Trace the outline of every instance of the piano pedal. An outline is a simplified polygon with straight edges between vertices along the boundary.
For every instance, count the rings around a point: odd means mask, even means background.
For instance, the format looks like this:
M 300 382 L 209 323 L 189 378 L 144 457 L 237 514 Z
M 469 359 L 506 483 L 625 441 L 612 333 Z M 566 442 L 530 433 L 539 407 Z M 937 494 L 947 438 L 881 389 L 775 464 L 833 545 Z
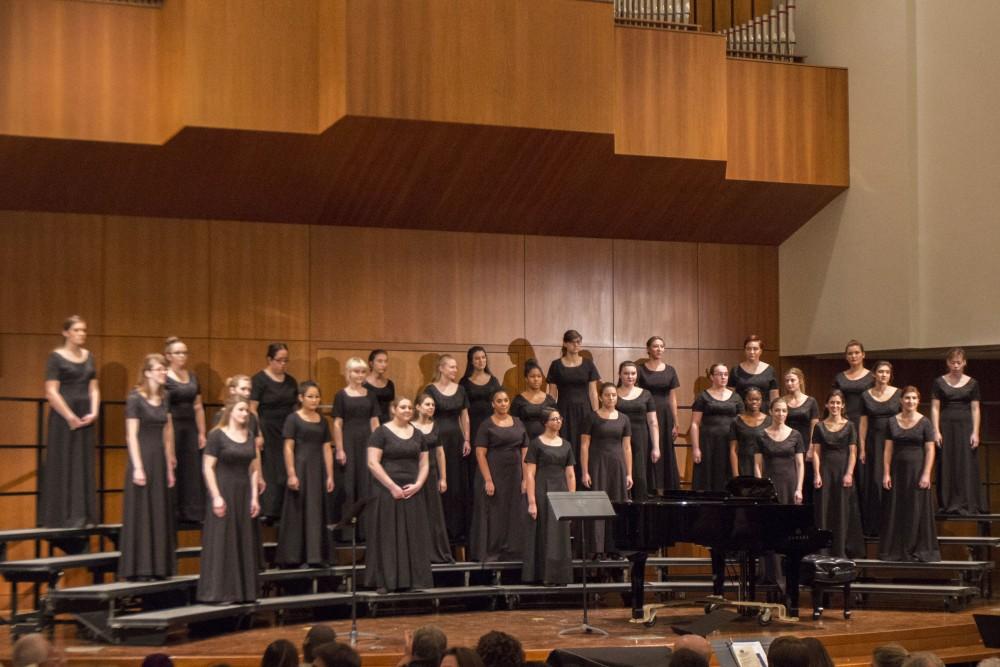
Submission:
M 703 600 L 707 614 L 723 607 L 732 607 L 742 612 L 746 611 L 756 615 L 761 626 L 768 625 L 775 620 L 790 623 L 799 622 L 799 617 L 788 615 L 787 609 L 784 604 L 750 601 L 734 601 L 715 596 L 709 596 Z

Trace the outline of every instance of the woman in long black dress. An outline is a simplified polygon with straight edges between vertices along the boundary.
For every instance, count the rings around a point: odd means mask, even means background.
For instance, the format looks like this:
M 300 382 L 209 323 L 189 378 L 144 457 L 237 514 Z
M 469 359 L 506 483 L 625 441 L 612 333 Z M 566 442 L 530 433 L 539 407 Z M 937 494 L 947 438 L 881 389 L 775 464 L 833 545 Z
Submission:
M 680 477 L 674 445 L 678 432 L 678 411 L 677 390 L 680 386 L 676 370 L 664 361 L 665 343 L 661 337 L 653 336 L 646 341 L 648 359 L 638 367 L 637 385 L 652 392 L 657 411 L 657 420 L 660 439 L 660 459 L 655 462 L 650 459 L 647 466 L 648 492 L 652 494 L 658 491 L 679 489 Z
M 476 345 L 467 349 L 467 362 L 463 376 L 459 381 L 466 394 L 469 404 L 469 434 L 474 439 L 482 423 L 488 419 L 493 412 L 492 397 L 502 386 L 489 367 L 488 355 L 482 346 Z M 460 462 L 465 468 L 463 475 L 469 485 L 468 492 L 474 498 L 475 486 L 478 475 L 474 445 L 473 441 L 473 454 Z
M 261 462 L 261 453 L 264 442 L 263 432 L 260 425 L 260 420 L 251 412 L 249 416 L 248 427 L 253 438 L 255 449 L 255 463 L 258 495 L 263 494 L 266 488 L 266 483 L 263 477 Z M 237 374 L 226 379 L 227 398 L 240 397 L 246 399 L 249 407 L 252 388 L 252 382 L 249 376 L 242 374 Z M 213 426 L 220 424 L 221 411 L 215 415 Z
M 189 354 L 187 345 L 178 337 L 171 337 L 166 340 L 164 354 L 169 364 L 166 388 L 171 397 L 169 402 L 174 433 L 174 447 L 177 461 L 176 466 L 175 506 L 177 522 L 201 524 L 205 514 L 205 491 L 202 470 L 202 451 L 206 444 L 206 429 L 204 408 L 199 383 L 195 374 L 187 369 Z
M 844 396 L 840 390 L 833 389 L 825 402 L 827 414 L 823 421 L 818 422 L 812 432 L 814 480 L 814 501 L 817 526 L 833 533 L 832 555 L 843 557 L 860 558 L 865 556 L 860 513 L 854 485 L 854 472 L 858 446 L 856 427 L 843 415 L 845 403 Z
M 884 459 L 884 488 L 888 491 L 880 535 L 880 558 L 884 560 L 933 562 L 941 560 L 936 529 L 934 501 L 930 492 L 935 455 L 935 432 L 930 420 L 917 411 L 921 394 L 914 386 L 906 386 L 902 393 L 902 412 L 889 421 L 889 435 L 885 442 Z
M 100 395 L 94 356 L 84 346 L 87 335 L 87 324 L 81 317 L 75 315 L 66 319 L 63 326 L 64 345 L 50 352 L 46 366 L 45 395 L 50 407 L 48 422 L 46 457 L 41 476 L 40 521 L 42 526 L 52 528 L 75 528 L 96 523 L 98 518 L 94 466 L 95 434 L 93 425 L 99 413 Z
M 626 501 L 633 485 L 631 443 L 631 426 L 628 418 L 617 410 L 616 405 L 618 397 L 615 384 L 605 382 L 600 389 L 600 407 L 591 415 L 588 428 L 581 436 L 581 483 L 587 489 L 606 492 L 612 501 Z M 603 520 L 592 521 L 593 529 L 587 531 L 587 541 L 583 546 L 584 554 L 594 554 L 599 558 L 606 554 L 617 553 L 610 522 Z
M 760 472 L 755 457 L 758 452 L 759 439 L 764 430 L 771 425 L 771 418 L 760 410 L 763 402 L 761 391 L 756 387 L 749 387 L 746 392 L 744 399 L 745 410 L 736 417 L 731 423 L 729 436 L 729 459 L 730 469 L 733 476 L 759 476 Z
M 510 400 L 506 391 L 501 389 L 494 394 L 492 402 L 493 414 L 481 424 L 474 440 L 478 472 L 475 484 L 473 524 L 470 538 L 471 558 L 478 561 L 518 560 L 522 557 L 526 527 L 525 505 L 522 463 L 528 442 L 526 430 L 519 419 L 509 414 Z
M 276 560 L 279 564 L 295 567 L 305 564 L 322 567 L 332 561 L 333 551 L 327 525 L 332 522 L 326 497 L 335 489 L 333 463 L 332 436 L 326 419 L 318 411 L 322 394 L 315 382 L 305 381 L 299 387 L 300 409 L 287 416 L 283 429 L 285 465 L 287 480 L 278 537 Z
M 953 348 L 947 355 L 948 374 L 935 379 L 932 391 L 932 422 L 935 429 L 935 439 L 940 451 L 937 488 L 941 511 L 946 513 L 971 514 L 989 512 L 980 481 L 978 454 L 981 418 L 979 385 L 976 380 L 965 374 L 966 358 L 963 348 Z
M 590 414 L 599 407 L 597 386 L 601 377 L 593 361 L 581 355 L 582 337 L 576 330 L 569 330 L 564 333 L 561 357 L 551 362 L 546 378 L 549 391 L 556 399 L 559 411 L 563 418 L 562 437 L 570 442 L 574 450 L 574 455 L 579 464 L 580 437 L 587 427 Z
M 439 433 L 434 417 L 436 407 L 433 399 L 429 394 L 423 393 L 416 398 L 416 415 L 411 424 L 423 434 L 425 446 L 428 452 L 429 467 L 428 478 L 419 494 L 425 499 L 430 541 L 430 557 L 432 563 L 446 563 L 455 562 L 450 549 L 441 496 L 447 489 L 445 456 L 439 440 Z
M 876 384 L 874 374 L 864 366 L 865 352 L 863 345 L 858 340 L 850 340 L 845 348 L 845 358 L 848 364 L 848 369 L 837 374 L 833 381 L 833 388 L 839 390 L 843 393 L 845 401 L 845 416 L 854 424 L 856 429 L 860 427 L 860 419 L 862 412 L 862 394 Z
M 443 449 L 446 462 L 445 476 L 446 490 L 442 497 L 449 538 L 453 543 L 465 543 L 468 538 L 468 532 L 472 519 L 472 504 L 471 484 L 468 478 L 470 470 L 462 461 L 472 453 L 469 429 L 469 405 L 464 388 L 456 382 L 458 365 L 454 357 L 444 353 L 439 358 L 433 381 L 423 390 L 433 398 L 436 405 L 435 418 L 439 431 L 439 441 Z
M 205 515 L 202 534 L 202 548 L 197 600 L 204 602 L 251 602 L 259 596 L 258 572 L 260 565 L 258 535 L 255 525 L 259 507 L 257 492 L 256 449 L 250 423 L 249 400 L 232 396 L 220 413 L 219 425 L 210 432 L 204 455 L 204 479 L 212 503 Z
M 385 423 L 391 419 L 389 407 L 395 396 L 395 387 L 393 381 L 387 377 L 388 353 L 385 349 L 375 349 L 368 355 L 368 363 L 369 371 L 365 379 L 363 386 L 376 397 L 379 407 L 379 423 Z
M 758 450 L 755 454 L 756 466 L 762 477 L 770 479 L 774 485 L 780 504 L 802 504 L 803 500 L 804 463 L 805 445 L 799 433 L 786 424 L 788 409 L 783 399 L 779 398 L 771 402 L 771 423 L 763 429 L 758 437 Z
M 820 413 L 817 401 L 813 397 L 806 395 L 806 380 L 804 374 L 800 369 L 792 367 L 783 376 L 783 382 L 785 393 L 782 397 L 788 407 L 788 415 L 786 419 L 786 424 L 797 431 L 808 449 L 805 458 L 805 479 L 803 485 L 804 503 L 809 504 L 813 503 L 814 480 L 812 434 L 815 425 L 819 420 Z
M 901 409 L 901 390 L 891 385 L 892 375 L 892 365 L 886 361 L 880 361 L 874 365 L 875 386 L 862 393 L 862 412 L 859 431 L 859 455 L 862 473 L 858 481 L 863 488 L 859 495 L 861 500 L 860 507 L 864 536 L 877 537 L 881 526 L 881 509 L 884 501 L 882 483 L 884 443 L 888 435 L 889 422 Z
M 367 462 L 367 446 L 371 434 L 379 424 L 379 406 L 374 394 L 363 386 L 368 370 L 367 364 L 359 358 L 353 357 L 345 362 L 346 387 L 336 393 L 333 405 L 333 440 L 335 448 L 336 473 L 340 488 L 331 496 L 331 515 L 334 522 L 340 521 L 343 510 L 362 498 L 370 497 L 372 484 Z M 363 516 L 357 524 L 357 541 L 363 542 L 367 533 Z
M 408 398 L 397 398 L 391 408 L 393 419 L 379 427 L 372 433 L 368 453 L 369 467 L 376 482 L 374 500 L 368 510 L 371 528 L 367 547 L 365 583 L 381 592 L 427 588 L 433 585 L 430 563 L 429 529 L 425 501 L 419 494 L 428 477 L 429 465 L 423 434 L 410 424 L 413 413 L 413 404 Z
M 264 522 L 273 522 L 281 516 L 285 494 L 286 472 L 284 461 L 284 440 L 282 433 L 286 419 L 298 407 L 298 385 L 294 377 L 285 372 L 289 361 L 289 352 L 285 343 L 270 343 L 267 352 L 267 367 L 254 375 L 251 380 L 251 411 L 259 417 L 264 436 L 264 443 L 261 455 L 262 471 L 266 484 L 266 488 L 260 499 L 261 507 L 261 517 Z
M 694 465 L 692 486 L 693 490 L 723 491 L 730 477 L 731 467 L 729 459 L 729 438 L 732 422 L 744 409 L 744 403 L 737 392 L 727 387 L 729 372 L 725 364 L 715 363 L 706 372 L 712 385 L 700 393 L 692 405 L 692 419 L 689 437 L 691 444 L 691 454 Z
M 543 415 L 545 431 L 530 441 L 525 458 L 526 491 L 530 521 L 525 539 L 522 573 L 522 580 L 526 583 L 542 583 L 548 585 L 567 584 L 572 581 L 572 558 L 569 523 L 564 521 L 557 521 L 548 501 L 547 492 L 575 492 L 576 486 L 572 448 L 559 434 L 562 422 L 561 416 L 555 408 L 545 408 Z
M 617 409 L 629 418 L 632 436 L 631 442 L 633 483 L 632 497 L 636 499 L 644 499 L 651 494 L 647 478 L 648 461 L 657 462 L 661 457 L 656 405 L 651 392 L 637 386 L 638 370 L 637 366 L 632 360 L 620 363 Z
M 778 398 L 780 394 L 774 368 L 760 359 L 762 351 L 762 341 L 760 337 L 755 335 L 749 335 L 744 342 L 744 358 L 730 373 L 728 386 L 736 390 L 742 399 L 746 402 L 746 392 L 751 387 L 755 387 L 761 392 L 762 398 L 761 411 L 766 415 L 769 411 L 769 405 L 772 400 Z
M 124 486 L 122 526 L 120 540 L 119 578 L 130 580 L 167 578 L 176 571 L 175 536 L 169 490 L 174 486 L 172 425 L 169 410 L 169 395 L 165 389 L 168 362 L 160 353 L 145 356 L 139 382 L 127 398 L 125 411 L 128 458 Z
M 546 431 L 544 415 L 547 409 L 556 407 L 556 402 L 554 398 L 542 389 L 544 382 L 544 374 L 535 359 L 528 359 L 524 365 L 524 374 L 526 389 L 514 398 L 511 405 L 511 414 L 521 420 L 524 425 L 530 439 L 536 438 Z

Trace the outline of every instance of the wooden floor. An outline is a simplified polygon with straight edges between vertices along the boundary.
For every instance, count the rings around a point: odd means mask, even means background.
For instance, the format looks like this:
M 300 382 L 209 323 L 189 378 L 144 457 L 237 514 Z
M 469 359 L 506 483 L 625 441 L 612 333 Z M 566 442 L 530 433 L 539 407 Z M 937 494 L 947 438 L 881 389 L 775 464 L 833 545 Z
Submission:
M 628 609 L 602 608 L 591 612 L 591 623 L 610 632 L 610 637 L 558 637 L 558 631 L 581 622 L 580 609 L 532 609 L 388 616 L 358 621 L 360 631 L 377 633 L 378 640 L 362 642 L 359 647 L 365 666 L 395 665 L 404 650 L 404 633 L 425 624 L 435 624 L 447 634 L 450 645 L 474 646 L 480 634 L 495 628 L 515 634 L 523 643 L 530 660 L 543 660 L 554 647 L 638 646 L 670 645 L 677 639 L 669 626 L 703 614 L 700 607 L 688 606 L 660 611 L 657 624 L 652 629 L 628 623 Z M 844 620 L 836 609 L 829 610 L 819 622 L 808 620 L 794 624 L 775 623 L 762 628 L 752 619 L 738 619 L 708 638 L 712 639 L 788 634 L 817 636 L 823 640 L 838 666 L 867 666 L 873 646 L 896 641 L 911 650 L 931 650 L 950 663 L 976 661 L 1000 652 L 982 645 L 972 617 L 972 612 L 1000 612 L 1000 608 L 984 604 L 961 612 L 925 611 L 856 610 L 852 619 Z M 205 667 L 223 662 L 233 667 L 258 665 L 266 644 L 283 637 L 299 646 L 311 623 L 260 628 L 194 640 L 179 636 L 166 647 L 131 647 L 96 644 L 77 638 L 72 625 L 59 625 L 54 639 L 72 665 L 138 665 L 146 654 L 163 651 L 174 657 L 176 666 Z M 8 662 L 11 648 L 7 628 L 0 630 L 0 662 Z M 350 620 L 328 621 L 345 639 L 350 629 Z

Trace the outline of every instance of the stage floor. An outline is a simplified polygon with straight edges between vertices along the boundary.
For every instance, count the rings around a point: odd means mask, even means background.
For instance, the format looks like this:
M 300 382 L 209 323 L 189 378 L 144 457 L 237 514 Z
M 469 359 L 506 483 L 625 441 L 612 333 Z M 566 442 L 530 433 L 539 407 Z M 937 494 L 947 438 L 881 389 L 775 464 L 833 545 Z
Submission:
M 558 637 L 558 631 L 581 623 L 580 609 L 529 609 L 386 616 L 360 619 L 359 630 L 377 633 L 378 641 L 363 641 L 359 647 L 365 666 L 396 665 L 404 649 L 404 633 L 426 624 L 435 624 L 447 634 L 450 645 L 474 646 L 480 635 L 494 628 L 519 636 L 530 659 L 543 661 L 553 648 L 579 647 L 671 645 L 677 637 L 669 626 L 704 614 L 700 606 L 684 606 L 661 610 L 654 628 L 628 623 L 629 609 L 603 607 L 591 612 L 591 623 L 611 633 L 609 637 L 582 636 Z M 743 638 L 789 634 L 821 637 L 838 666 L 868 666 L 872 647 L 894 641 L 911 650 L 931 650 L 950 663 L 976 661 L 1000 651 L 983 648 L 971 613 L 977 612 L 1000 613 L 1000 608 L 984 603 L 959 612 L 925 611 L 854 610 L 851 620 L 844 620 L 836 607 L 828 610 L 820 621 L 805 620 L 795 624 L 775 622 L 763 628 L 753 619 L 738 619 L 712 634 L 709 639 Z M 111 646 L 78 639 L 72 625 L 57 625 L 55 640 L 71 665 L 138 665 L 144 655 L 161 651 L 172 656 L 177 666 L 206 667 L 223 662 L 233 667 L 258 665 L 265 646 L 275 639 L 285 638 L 299 646 L 312 623 L 265 627 L 189 641 L 183 634 L 164 647 Z M 0 630 L 0 662 L 8 663 L 10 655 L 9 629 Z M 327 621 L 345 640 L 350 629 L 350 620 Z

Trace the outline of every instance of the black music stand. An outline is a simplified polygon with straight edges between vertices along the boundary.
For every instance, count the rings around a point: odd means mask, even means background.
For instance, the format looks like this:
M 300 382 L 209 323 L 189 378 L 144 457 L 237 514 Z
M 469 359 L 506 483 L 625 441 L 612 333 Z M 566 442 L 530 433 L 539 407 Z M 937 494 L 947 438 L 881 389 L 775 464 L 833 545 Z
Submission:
M 547 492 L 547 498 L 557 521 L 571 521 L 579 518 L 581 527 L 581 542 L 585 551 L 586 547 L 586 520 L 614 518 L 616 513 L 606 492 L 600 491 L 582 491 L 580 492 Z M 608 637 L 608 632 L 589 624 L 587 592 L 586 554 L 584 550 L 582 584 L 583 598 L 583 621 L 581 625 L 559 631 L 558 636 L 577 634 L 597 634 Z
M 331 534 L 335 530 L 351 527 L 351 553 L 352 557 L 351 568 L 351 629 L 349 635 L 349 642 L 352 647 L 356 646 L 359 639 L 378 640 L 377 634 L 360 632 L 357 629 L 357 591 L 358 587 L 357 568 L 357 525 L 362 512 L 374 497 L 360 498 L 343 510 L 341 520 L 337 523 L 326 526 Z

